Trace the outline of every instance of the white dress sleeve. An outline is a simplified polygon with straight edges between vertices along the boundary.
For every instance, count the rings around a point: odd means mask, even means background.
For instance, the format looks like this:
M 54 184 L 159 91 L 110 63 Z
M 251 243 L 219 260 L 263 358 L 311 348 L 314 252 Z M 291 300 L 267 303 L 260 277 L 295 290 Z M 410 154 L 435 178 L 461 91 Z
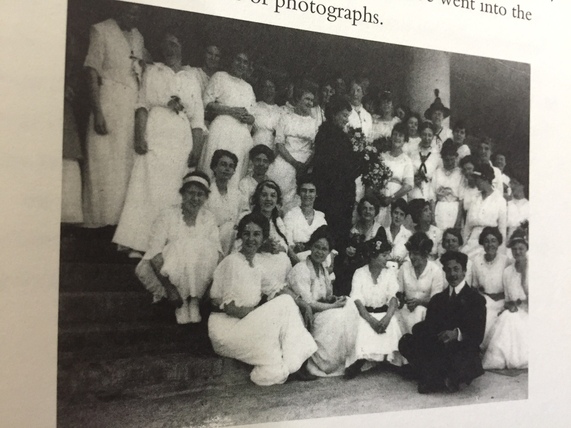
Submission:
M 354 301 L 359 300 L 363 303 L 364 297 L 363 292 L 363 288 L 364 282 L 368 280 L 367 276 L 368 274 L 368 269 L 366 264 L 365 266 L 356 270 L 353 276 L 352 282 L 352 286 L 350 296 Z
M 404 155 L 406 158 L 406 162 L 403 168 L 403 174 L 402 181 L 403 185 L 406 184 L 410 185 L 410 186 L 414 187 L 414 169 L 412 163 L 412 162 L 408 156 Z
M 217 102 L 222 95 L 224 91 L 224 74 L 221 72 L 216 72 L 211 78 L 207 86 L 203 95 L 203 103 L 205 109 L 210 103 Z
M 202 100 L 200 86 L 192 76 L 190 72 L 187 71 L 188 77 L 185 76 L 184 86 L 183 89 L 184 93 L 181 98 L 185 101 L 185 112 L 190 123 L 191 129 L 206 129 L 204 121 L 204 106 Z
M 153 223 L 150 236 L 148 248 L 144 256 L 145 261 L 151 259 L 163 251 L 168 241 L 168 238 L 171 221 L 173 214 L 172 208 L 168 208 L 159 215 Z
M 303 299 L 304 302 L 309 303 L 315 303 L 311 290 L 311 275 L 309 270 L 304 262 L 299 263 L 288 273 L 287 282 L 292 291 Z
M 430 298 L 444 290 L 444 282 L 443 275 L 439 272 L 436 264 L 433 264 L 432 268 L 434 268 L 432 277 L 431 282 L 431 287 Z
M 93 69 L 97 72 L 99 76 L 103 76 L 103 66 L 105 58 L 105 41 L 104 36 L 99 30 L 96 26 L 91 26 L 90 31 L 90 39 L 88 51 L 84 64 L 84 67 L 88 67 Z

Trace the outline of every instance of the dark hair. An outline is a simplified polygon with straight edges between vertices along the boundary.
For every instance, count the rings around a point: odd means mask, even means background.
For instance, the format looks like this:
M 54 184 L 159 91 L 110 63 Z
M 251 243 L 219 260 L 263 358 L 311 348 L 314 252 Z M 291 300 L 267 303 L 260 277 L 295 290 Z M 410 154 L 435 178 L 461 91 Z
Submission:
M 199 182 L 195 181 L 191 181 L 184 184 L 184 180 L 190 177 L 198 177 L 204 179 L 210 187 L 211 181 L 207 174 L 200 171 L 194 171 L 185 175 L 183 179 L 183 185 L 179 188 L 179 192 L 181 195 L 187 191 L 190 186 L 196 186 L 204 190 L 207 195 L 211 194 L 210 193 L 210 189 L 203 184 Z
M 526 230 L 524 228 L 518 227 L 512 234 L 510 238 L 509 242 L 507 246 L 509 248 L 511 248 L 518 243 L 523 243 L 529 250 L 529 244 L 528 242 Z
M 376 237 L 370 240 L 365 242 L 364 245 L 363 254 L 368 261 L 370 261 L 374 258 L 383 253 L 392 251 L 392 244 L 386 240 L 382 240 Z
M 460 246 L 462 246 L 464 243 L 463 239 L 462 234 L 459 228 L 447 228 L 443 233 L 443 237 L 448 234 L 455 236 L 458 240 Z
M 433 123 L 431 122 L 425 121 L 420 124 L 419 123 L 418 132 L 421 133 L 424 129 L 429 128 L 431 129 L 434 134 L 435 132 L 435 128 Z
M 277 92 L 277 86 L 275 80 L 268 73 L 260 78 L 254 86 L 254 90 L 256 97 L 257 100 L 260 99 L 263 88 L 264 83 L 268 81 L 272 83 Z
M 440 261 L 443 266 L 443 270 L 446 263 L 452 260 L 456 261 L 461 265 L 464 272 L 466 271 L 467 264 L 468 260 L 468 256 L 465 254 L 461 252 L 457 251 L 449 251 L 445 253 L 440 257 Z
M 496 151 L 491 157 L 492 163 L 493 161 L 494 165 L 497 160 L 497 157 L 502 156 L 503 156 L 507 164 L 507 157 L 505 153 L 500 151 Z
M 237 228 L 237 235 L 240 239 L 247 224 L 253 223 L 261 227 L 264 240 L 268 238 L 270 230 L 269 220 L 264 216 L 260 213 L 249 213 L 242 218 L 239 222 Z
M 440 153 L 441 157 L 447 156 L 450 155 L 457 155 L 457 151 L 458 149 L 457 144 L 451 139 L 449 138 L 443 142 L 442 147 Z
M 297 101 L 298 103 L 303 96 L 303 95 L 307 93 L 311 94 L 315 96 L 315 91 L 312 87 L 311 89 L 309 82 L 304 82 L 304 83 L 297 85 L 294 86 L 293 97 L 293 101 L 297 103 Z
M 479 164 L 475 165 L 474 171 L 474 175 L 490 183 L 490 185 L 493 181 L 495 177 L 495 173 L 493 169 L 489 164 L 485 163 L 477 163 Z
M 462 168 L 465 164 L 469 163 L 473 164 L 475 168 L 478 163 L 479 163 L 476 159 L 474 155 L 467 155 L 460 160 L 459 164 Z
M 419 113 L 415 112 L 411 112 L 405 119 L 403 122 L 403 123 L 407 124 L 410 118 L 414 118 L 413 117 L 417 119 L 418 126 L 419 128 L 423 121 Z
M 486 226 L 482 231 L 479 236 L 478 243 L 483 246 L 485 238 L 489 235 L 495 236 L 501 246 L 502 242 L 503 244 L 503 237 L 501 233 L 500 232 L 498 227 L 494 227 Z
M 211 170 L 214 170 L 217 166 L 220 160 L 224 157 L 228 157 L 234 162 L 235 166 L 236 167 L 237 167 L 238 161 L 238 157 L 233 153 L 227 150 L 221 149 L 219 149 L 214 152 L 211 160 L 210 165 Z
M 396 132 L 397 132 L 404 135 L 405 136 L 405 140 L 408 141 L 408 132 L 406 124 L 402 122 L 400 122 L 395 124 L 391 132 L 391 136 Z
M 408 203 L 409 213 L 411 215 L 412 221 L 416 224 L 420 223 L 420 218 L 425 207 L 428 206 L 430 207 L 430 202 L 424 199 L 414 199 Z
M 334 245 L 333 238 L 329 231 L 329 227 L 326 225 L 322 225 L 313 232 L 309 240 L 306 245 L 306 248 L 311 248 L 318 240 L 322 239 L 326 239 L 328 243 L 330 250 L 332 250 Z
M 409 207 L 407 203 L 404 198 L 397 198 L 391 205 L 390 210 L 391 214 L 398 208 L 402 210 L 405 214 L 405 216 L 410 213 L 409 212 Z
M 467 126 L 465 121 L 463 120 L 457 120 L 454 124 L 453 128 L 451 129 L 454 131 L 458 129 L 463 129 L 467 131 Z
M 405 245 L 406 249 L 410 252 L 415 252 L 420 253 L 424 257 L 428 257 L 431 251 L 434 244 L 432 240 L 423 232 L 415 232 L 408 240 Z
M 298 177 L 297 182 L 297 194 L 299 195 L 301 191 L 301 187 L 305 184 L 311 184 L 315 186 L 316 188 L 315 182 L 312 175 L 308 174 L 303 174 Z
M 334 116 L 340 112 L 345 110 L 350 112 L 352 111 L 352 107 L 348 100 L 341 96 L 337 95 L 333 95 L 330 99 L 329 103 L 325 106 L 325 114 L 327 122 L 332 122 Z
M 277 192 L 277 205 L 280 205 L 282 202 L 282 193 L 281 189 L 277 183 L 271 180 L 264 180 L 258 184 L 251 198 L 251 204 L 253 207 L 252 212 L 259 213 L 261 214 L 261 209 L 259 200 L 264 187 L 267 187 Z M 274 224 L 276 231 L 284 240 L 287 245 L 287 239 L 284 234 L 280 229 L 277 224 L 277 219 L 279 216 L 279 212 L 276 206 L 272 212 L 271 219 Z
M 271 163 L 275 160 L 275 154 L 273 150 L 267 146 L 263 144 L 259 144 L 255 146 L 249 151 L 249 159 L 252 160 L 259 155 L 262 154 L 266 155 Z
M 357 213 L 360 217 L 361 216 L 361 212 L 363 208 L 365 203 L 367 202 L 373 206 L 375 210 L 375 215 L 378 215 L 380 211 L 380 202 L 376 197 L 371 195 L 366 195 L 368 196 L 365 196 L 358 202 L 357 207 Z

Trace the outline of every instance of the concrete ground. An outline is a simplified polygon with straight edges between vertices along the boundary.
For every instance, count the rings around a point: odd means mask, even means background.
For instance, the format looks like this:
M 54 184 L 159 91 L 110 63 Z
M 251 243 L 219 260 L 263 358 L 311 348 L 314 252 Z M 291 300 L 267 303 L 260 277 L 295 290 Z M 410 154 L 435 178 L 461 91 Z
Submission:
M 527 399 L 528 395 L 528 371 L 503 374 L 488 372 L 455 394 L 445 393 L 418 395 L 414 381 L 403 380 L 398 374 L 377 368 L 365 373 L 350 381 L 339 378 L 320 379 L 312 382 L 294 382 L 268 387 L 260 387 L 253 384 L 226 386 L 174 393 L 162 394 L 158 391 L 150 392 L 148 398 L 118 398 L 112 401 L 61 405 L 58 410 L 58 427 L 98 427 L 138 427 L 214 427 L 361 414 L 497 402 L 502 401 Z

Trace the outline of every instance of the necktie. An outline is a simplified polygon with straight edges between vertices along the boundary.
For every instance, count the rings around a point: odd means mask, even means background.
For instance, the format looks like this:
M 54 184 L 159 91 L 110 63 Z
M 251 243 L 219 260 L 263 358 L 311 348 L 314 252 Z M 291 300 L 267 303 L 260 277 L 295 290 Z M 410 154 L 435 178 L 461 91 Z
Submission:
M 451 297 L 451 301 L 453 301 L 453 303 L 456 299 L 457 295 L 455 288 L 452 288 L 451 296 L 449 297 Z
M 419 171 L 422 171 L 426 176 L 427 172 L 427 168 L 425 163 L 430 156 L 431 154 L 431 152 L 430 151 L 427 155 L 423 155 L 419 153 L 421 162 L 421 164 L 419 168 Z

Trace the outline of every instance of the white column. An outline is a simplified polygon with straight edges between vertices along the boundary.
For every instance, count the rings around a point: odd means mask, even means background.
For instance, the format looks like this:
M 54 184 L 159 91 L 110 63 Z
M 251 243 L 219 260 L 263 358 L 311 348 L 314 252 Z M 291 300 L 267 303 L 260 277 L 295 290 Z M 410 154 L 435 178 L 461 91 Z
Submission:
M 450 53 L 444 52 L 412 48 L 409 57 L 409 64 L 406 73 L 406 101 L 411 110 L 419 113 L 423 117 L 425 112 L 435 100 L 434 89 L 440 90 L 439 96 L 444 105 L 452 109 L 450 105 Z M 444 122 L 447 126 L 448 119 Z

